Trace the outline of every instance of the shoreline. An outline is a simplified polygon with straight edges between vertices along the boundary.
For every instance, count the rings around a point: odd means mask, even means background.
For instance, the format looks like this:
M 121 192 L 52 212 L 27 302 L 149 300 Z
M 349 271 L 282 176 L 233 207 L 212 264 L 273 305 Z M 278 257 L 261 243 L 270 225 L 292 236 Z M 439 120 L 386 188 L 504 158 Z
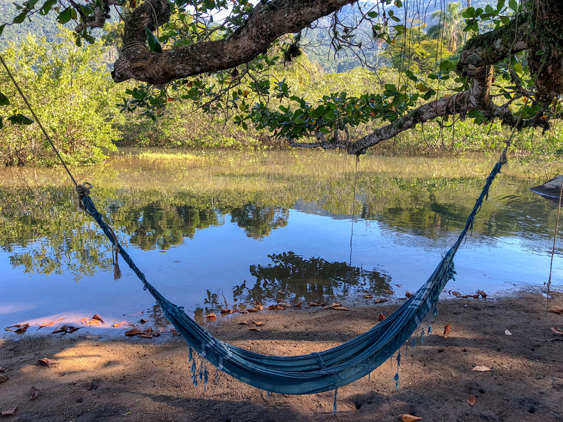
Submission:
M 433 333 L 414 349 L 410 348 L 401 363 L 399 389 L 395 391 L 396 362 L 386 362 L 370 375 L 338 390 L 336 419 L 353 421 L 398 421 L 400 414 L 407 413 L 422 417 L 424 421 L 535 421 L 563 421 L 560 399 L 563 388 L 563 367 L 560 363 L 563 341 L 544 341 L 544 329 L 549 340 L 563 338 L 548 330 L 553 326 L 563 326 L 563 316 L 555 313 L 544 314 L 545 300 L 541 293 L 520 292 L 517 296 L 498 299 L 461 299 L 440 301 L 438 316 L 433 321 Z M 220 374 L 216 385 L 216 370 L 209 366 L 210 380 L 205 392 L 202 383 L 195 388 L 191 383 L 186 342 L 177 337 L 162 343 L 149 339 L 67 337 L 32 336 L 15 341 L 0 338 L 0 365 L 7 370 L 1 374 L 9 379 L 0 383 L 0 412 L 18 406 L 12 420 L 72 421 L 143 421 L 147 420 L 170 421 L 243 421 L 328 420 L 332 419 L 333 392 L 302 396 L 270 394 L 244 384 L 224 374 Z M 369 306 L 349 306 L 350 311 L 325 310 L 313 312 L 291 310 L 240 315 L 207 325 L 208 330 L 221 340 L 256 352 L 268 354 L 305 354 L 333 347 L 362 333 L 374 325 L 380 312 L 388 316 L 398 305 L 385 303 Z M 549 308 L 563 309 L 563 293 L 555 291 Z M 37 365 L 37 359 L 48 358 L 55 363 L 49 368 Z M 28 393 L 31 387 L 40 389 L 39 396 L 31 401 Z M 242 321 L 262 322 L 262 326 L 240 325 Z M 488 366 L 490 371 L 474 372 L 474 366 Z M 446 324 L 452 327 L 448 337 L 442 336 Z M 468 403 L 470 396 L 476 397 L 474 406 Z

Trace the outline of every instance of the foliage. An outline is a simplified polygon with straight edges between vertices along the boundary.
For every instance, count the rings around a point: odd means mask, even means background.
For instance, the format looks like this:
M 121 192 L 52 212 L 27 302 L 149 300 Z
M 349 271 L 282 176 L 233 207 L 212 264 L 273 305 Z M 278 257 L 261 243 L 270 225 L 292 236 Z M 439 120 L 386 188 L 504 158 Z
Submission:
M 56 146 L 67 163 L 74 164 L 90 164 L 97 163 L 104 159 L 104 151 L 111 151 L 115 149 L 112 141 L 118 138 L 120 134 L 111 126 L 116 116 L 111 114 L 116 88 L 109 78 L 105 66 L 100 66 L 99 61 L 104 52 L 104 47 L 99 42 L 80 48 L 74 45 L 74 36 L 67 30 L 61 29 L 58 43 L 48 43 L 45 38 L 37 38 L 30 35 L 20 45 L 12 45 L 4 51 L 3 56 L 39 118 L 49 131 Z M 27 163 L 50 164 L 54 159 L 49 146 L 36 122 L 26 127 L 19 125 L 6 125 L 0 132 L 0 163 L 4 165 L 22 165 Z M 2 72 L 0 76 L 0 89 L 11 102 L 0 109 L 1 113 L 30 115 L 28 110 L 6 74 Z
M 428 35 L 434 38 L 439 38 L 446 41 L 448 51 L 452 53 L 456 51 L 463 41 L 465 35 L 463 30 L 465 23 L 462 14 L 462 7 L 461 2 L 451 2 L 447 5 L 445 13 L 440 10 L 434 11 L 431 16 L 439 22 L 428 28 Z

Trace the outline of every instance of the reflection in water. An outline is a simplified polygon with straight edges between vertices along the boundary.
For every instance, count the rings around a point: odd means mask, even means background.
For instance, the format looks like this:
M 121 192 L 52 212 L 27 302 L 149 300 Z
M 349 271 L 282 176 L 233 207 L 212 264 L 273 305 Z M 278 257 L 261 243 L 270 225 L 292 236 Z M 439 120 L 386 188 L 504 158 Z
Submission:
M 263 302 L 277 299 L 280 290 L 305 301 L 328 301 L 330 297 L 366 290 L 376 294 L 388 288 L 391 274 L 396 283 L 402 269 L 394 258 L 398 247 L 405 258 L 403 267 L 426 268 L 428 250 L 434 249 L 433 261 L 464 224 L 492 164 L 485 159 L 438 159 L 365 156 L 358 166 L 357 189 L 354 196 L 355 159 L 335 154 L 302 151 L 277 153 L 233 153 L 203 154 L 194 162 L 172 159 L 160 162 L 128 157 L 114 157 L 104 166 L 76 169 L 78 179 L 94 182 L 92 197 L 124 247 L 140 249 L 146 262 L 138 262 L 144 271 L 163 266 L 158 288 L 177 287 L 178 294 L 198 298 L 185 300 L 183 305 L 194 308 L 196 300 L 204 299 L 195 314 L 202 320 L 204 312 L 215 311 L 233 302 L 241 307 L 255 300 Z M 30 298 L 48 275 L 64 289 L 68 280 L 88 277 L 98 284 L 97 273 L 111 270 L 111 246 L 86 214 L 76 210 L 74 192 L 59 169 L 23 169 L 0 169 L 0 270 L 10 273 L 9 280 L 21 286 L 24 272 Z M 501 284 L 529 273 L 529 283 L 540 283 L 532 256 L 544 257 L 553 236 L 557 207 L 527 190 L 542 181 L 526 178 L 527 170 L 511 165 L 499 176 L 473 227 L 474 239 L 484 239 L 494 253 L 478 251 L 468 267 L 475 269 L 474 277 L 502 270 Z M 354 253 L 363 254 L 356 266 L 345 264 L 352 209 L 359 210 L 360 218 L 354 238 Z M 187 271 L 199 275 L 201 280 L 189 286 L 175 286 Z M 110 291 L 124 290 L 118 301 L 131 290 L 126 277 L 118 283 L 111 282 Z M 173 274 L 169 262 L 187 262 L 197 249 L 197 258 Z M 37 294 L 35 308 L 40 313 L 46 296 L 55 293 Z M 155 256 L 154 252 L 167 252 L 172 259 Z M 499 269 L 499 260 L 521 265 L 510 264 Z M 252 278 L 244 282 L 249 266 Z M 232 299 L 221 294 L 233 290 Z M 468 244 L 466 259 L 473 258 Z M 277 250 L 294 252 L 271 254 Z M 363 270 L 361 263 L 374 271 Z
M 327 301 L 333 298 L 350 296 L 355 293 L 363 292 L 375 294 L 383 294 L 390 289 L 390 277 L 382 271 L 369 271 L 359 267 L 355 267 L 343 262 L 329 262 L 321 258 L 314 257 L 307 259 L 292 252 L 268 255 L 274 265 L 250 265 L 250 273 L 256 280 L 251 282 L 246 281 L 232 288 L 234 305 L 237 309 L 246 309 L 247 304 L 253 305 L 256 301 L 263 304 L 274 302 L 278 299 L 295 303 L 301 301 L 308 303 L 314 301 L 320 303 Z M 230 308 L 229 303 L 225 297 L 221 301 L 218 294 L 207 291 L 207 296 L 204 300 L 205 308 L 198 307 L 195 311 L 196 320 L 202 320 L 203 316 L 211 312 L 217 312 L 224 308 Z

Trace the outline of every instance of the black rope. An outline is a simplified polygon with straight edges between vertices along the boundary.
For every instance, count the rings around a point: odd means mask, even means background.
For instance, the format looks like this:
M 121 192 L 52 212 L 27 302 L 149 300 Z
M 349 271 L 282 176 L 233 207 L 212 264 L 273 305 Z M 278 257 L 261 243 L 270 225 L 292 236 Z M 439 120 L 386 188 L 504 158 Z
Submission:
M 0 56 L 0 60 L 7 73 L 10 78 L 29 109 L 35 120 L 38 124 L 42 131 L 45 136 L 64 167 L 75 186 L 79 186 L 67 166 L 63 159 L 56 148 L 53 142 L 41 123 L 19 86 L 6 64 L 1 55 Z

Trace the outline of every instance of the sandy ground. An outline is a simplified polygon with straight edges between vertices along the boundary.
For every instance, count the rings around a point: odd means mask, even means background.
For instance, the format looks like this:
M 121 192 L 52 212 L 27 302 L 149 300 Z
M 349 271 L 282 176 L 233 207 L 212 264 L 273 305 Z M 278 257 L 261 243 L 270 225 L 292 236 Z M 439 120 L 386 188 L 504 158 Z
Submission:
M 430 421 L 563 421 L 563 341 L 544 341 L 544 328 L 548 340 L 563 338 L 548 331 L 553 326 L 563 326 L 563 315 L 550 313 L 545 320 L 542 294 L 523 293 L 519 297 L 500 300 L 478 299 L 459 299 L 441 302 L 440 313 L 433 321 L 433 334 L 403 357 L 399 389 L 395 390 L 396 363 L 387 362 L 367 377 L 339 389 L 336 419 L 346 421 L 400 421 L 400 414 L 409 413 Z M 0 412 L 18 406 L 13 416 L 5 416 L 0 419 L 16 421 L 313 421 L 332 420 L 333 392 L 303 396 L 269 395 L 221 373 L 216 384 L 215 369 L 210 369 L 210 382 L 205 393 L 203 386 L 194 387 L 189 376 L 188 348 L 182 340 L 169 334 L 161 336 L 165 342 L 139 338 L 106 339 L 75 334 L 59 338 L 25 336 L 18 340 L 0 340 L 0 365 L 7 370 L 0 374 L 8 379 L 0 383 Z M 240 315 L 211 324 L 210 329 L 220 339 L 254 351 L 270 354 L 301 354 L 333 347 L 369 329 L 377 320 L 378 313 L 390 314 L 395 306 L 378 304 L 371 307 L 355 307 L 350 311 L 311 309 L 261 312 L 257 314 Z M 251 320 L 263 322 L 262 331 L 253 331 L 238 322 Z M 555 294 L 551 308 L 563 309 L 563 294 Z M 52 359 L 56 364 L 49 368 L 36 364 L 39 358 Z M 30 400 L 29 391 L 33 387 L 40 389 L 38 397 Z M 487 372 L 471 371 L 476 365 L 492 368 Z M 448 337 L 442 336 L 446 324 L 452 327 Z M 476 397 L 474 406 L 467 403 L 470 396 Z

